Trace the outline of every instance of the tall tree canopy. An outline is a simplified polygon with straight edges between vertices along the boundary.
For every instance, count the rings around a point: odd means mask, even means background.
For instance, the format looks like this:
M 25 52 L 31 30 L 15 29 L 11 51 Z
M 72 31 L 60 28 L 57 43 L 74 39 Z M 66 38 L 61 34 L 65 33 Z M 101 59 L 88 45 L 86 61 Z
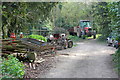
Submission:
M 116 31 L 119 35 L 120 34 L 118 29 L 120 29 L 120 11 L 119 13 L 120 9 L 120 1 L 118 2 L 103 2 L 95 3 L 97 4 L 92 6 L 92 11 L 91 11 L 93 18 L 93 20 L 97 27 L 100 33 L 102 33 L 102 37 L 103 39 L 107 37 L 112 31 Z
M 85 2 L 87 3 L 81 2 L 42 2 L 3 2 L 2 9 L 2 23 L 3 23 L 2 27 L 3 39 L 6 35 L 10 36 L 8 35 L 12 32 L 18 33 L 22 31 L 25 32 L 30 30 L 30 28 L 32 28 L 39 29 L 41 25 L 46 26 L 52 29 L 52 27 L 61 27 L 67 29 L 70 27 L 78 26 L 80 20 L 90 20 L 92 21 L 94 25 L 92 26 L 95 27 L 98 31 L 100 34 L 101 32 L 104 38 L 108 36 L 113 30 L 119 29 L 120 25 L 120 1 L 116 2 Z M 119 30 L 116 31 L 119 32 Z
M 61 3 L 56 6 L 56 8 L 53 8 L 52 12 L 53 10 L 52 14 L 54 14 L 53 17 L 55 22 L 55 26 L 62 27 L 66 28 L 66 29 L 70 27 L 73 27 L 78 25 L 79 21 L 83 19 L 83 20 L 86 19 L 90 19 L 90 16 L 89 11 L 90 13 L 90 8 L 87 3 L 79 2 L 78 3 L 74 2 L 65 2 L 67 3 L 63 2 L 65 3 Z
M 30 25 L 35 26 L 37 24 L 39 24 L 45 20 L 49 15 L 49 13 L 53 7 L 58 3 L 56 2 L 41 2 L 43 3 L 39 2 L 35 3 L 37 2 L 3 2 L 2 7 L 2 21 L 3 25 L 2 26 L 2 31 L 3 37 L 4 39 L 5 35 L 8 35 L 9 36 L 11 32 L 15 32 L 16 34 L 20 32 L 21 31 L 28 31 L 25 29 L 29 29 L 28 27 L 32 26 Z

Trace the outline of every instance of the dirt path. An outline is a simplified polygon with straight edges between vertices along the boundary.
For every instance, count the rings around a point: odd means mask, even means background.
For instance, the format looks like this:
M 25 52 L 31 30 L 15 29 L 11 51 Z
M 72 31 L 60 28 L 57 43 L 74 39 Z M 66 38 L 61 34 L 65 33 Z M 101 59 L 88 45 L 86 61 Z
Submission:
M 111 47 L 106 46 L 106 44 L 97 43 L 96 40 L 86 40 L 88 41 L 80 42 L 79 42 L 77 46 L 70 49 L 63 50 L 58 52 L 59 54 L 63 54 L 64 55 L 60 55 L 56 57 L 59 60 L 56 65 L 52 66 L 54 67 L 50 69 L 50 70 L 45 73 L 41 75 L 40 76 L 40 77 L 45 78 L 118 78 L 118 76 L 113 69 L 112 58 L 110 54 L 114 53 L 115 49 Z

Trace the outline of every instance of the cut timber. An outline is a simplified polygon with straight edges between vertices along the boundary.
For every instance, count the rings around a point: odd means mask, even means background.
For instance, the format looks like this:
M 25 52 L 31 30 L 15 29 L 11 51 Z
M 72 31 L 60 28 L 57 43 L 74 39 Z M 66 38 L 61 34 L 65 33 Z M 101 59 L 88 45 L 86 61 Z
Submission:
M 27 48 L 35 51 L 39 53 L 40 51 L 40 53 L 46 50 L 50 50 L 50 49 L 54 48 L 54 46 L 50 44 L 45 42 L 46 43 L 43 43 L 40 41 L 33 39 L 28 38 L 24 38 L 22 39 L 21 40 L 22 44 L 26 45 Z
M 2 42 L 10 41 L 12 39 L 2 39 Z
M 23 45 L 16 45 L 17 48 L 25 48 L 27 46 Z
M 34 62 L 36 60 L 37 54 L 34 52 L 30 52 L 32 53 L 27 53 L 27 58 L 32 62 Z
M 39 64 L 45 61 L 45 59 L 41 58 L 40 60 L 37 60 L 34 62 Z
M 2 51 L 2 54 L 12 54 L 14 52 L 8 51 Z
M 13 46 L 9 45 L 3 45 L 2 48 L 2 50 L 10 51 L 14 51 L 15 50 Z
M 21 43 L 21 41 L 19 40 L 16 40 L 11 42 L 15 43 Z

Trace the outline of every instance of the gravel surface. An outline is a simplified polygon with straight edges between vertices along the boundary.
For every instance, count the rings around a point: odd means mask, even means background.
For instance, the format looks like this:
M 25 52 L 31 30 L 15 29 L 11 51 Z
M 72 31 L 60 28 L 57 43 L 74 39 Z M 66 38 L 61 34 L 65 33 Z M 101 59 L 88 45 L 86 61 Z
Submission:
M 75 47 L 68 49 L 60 51 L 58 51 L 58 54 L 60 54 L 56 56 L 54 61 L 56 61 L 56 63 L 51 65 L 53 66 L 48 70 L 45 71 L 45 72 L 38 75 L 37 76 L 37 77 L 42 78 L 118 78 L 118 76 L 116 72 L 115 73 L 112 61 L 112 57 L 111 54 L 113 54 L 115 50 L 115 49 L 109 46 L 108 46 L 105 44 L 99 43 L 95 41 L 97 40 L 85 40 L 87 41 L 76 43 L 79 44 Z

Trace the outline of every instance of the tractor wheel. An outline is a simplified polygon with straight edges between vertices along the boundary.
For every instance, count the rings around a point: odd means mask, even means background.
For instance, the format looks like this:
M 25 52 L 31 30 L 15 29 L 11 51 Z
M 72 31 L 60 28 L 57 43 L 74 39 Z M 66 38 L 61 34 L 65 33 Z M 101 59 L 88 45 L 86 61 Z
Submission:
M 112 46 L 115 47 L 116 47 L 115 43 L 113 41 Z
M 82 39 L 85 39 L 85 35 L 84 36 L 83 34 Z
M 83 36 L 80 34 L 79 37 L 80 38 Z
M 96 39 L 96 35 L 93 35 L 93 39 Z
M 109 46 L 110 46 L 113 44 L 111 43 L 106 44 Z
M 117 46 L 114 48 L 118 49 L 119 47 L 119 45 L 115 45 Z
M 69 42 L 68 43 L 68 48 L 72 48 L 73 46 L 73 42 L 71 41 Z

